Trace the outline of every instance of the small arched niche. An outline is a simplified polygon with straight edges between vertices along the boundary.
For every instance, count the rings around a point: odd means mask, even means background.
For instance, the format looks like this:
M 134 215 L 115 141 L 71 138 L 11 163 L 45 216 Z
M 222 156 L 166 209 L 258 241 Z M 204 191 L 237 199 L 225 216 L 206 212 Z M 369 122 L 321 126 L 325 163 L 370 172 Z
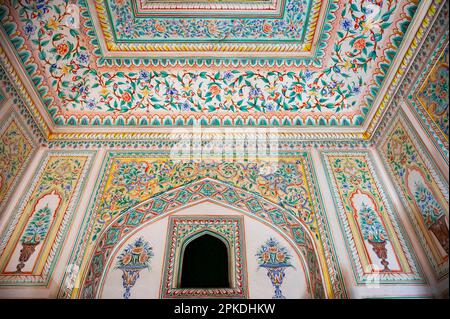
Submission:
M 166 298 L 196 297 L 203 298 L 211 297 L 244 298 L 248 297 L 247 273 L 245 259 L 245 239 L 242 225 L 243 221 L 243 216 L 226 216 L 222 215 L 198 216 L 173 216 L 169 218 L 168 236 L 161 297 Z
M 211 232 L 205 231 L 191 238 L 185 242 L 182 253 L 178 288 L 202 288 L 206 289 L 211 288 L 231 288 L 230 283 L 230 261 L 229 246 L 226 240 L 220 236 Z

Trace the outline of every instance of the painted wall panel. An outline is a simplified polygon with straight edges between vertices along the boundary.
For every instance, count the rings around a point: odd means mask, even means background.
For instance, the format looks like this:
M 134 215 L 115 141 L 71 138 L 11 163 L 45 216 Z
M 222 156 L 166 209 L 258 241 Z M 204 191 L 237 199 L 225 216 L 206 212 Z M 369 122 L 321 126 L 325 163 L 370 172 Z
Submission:
M 399 112 L 380 144 L 379 148 L 381 156 L 385 165 L 396 185 L 403 201 L 408 210 L 408 214 L 435 273 L 436 279 L 440 279 L 448 274 L 448 185 L 440 174 L 433 161 L 422 142 L 413 129 L 403 112 Z
M 28 163 L 31 158 L 36 147 L 33 141 L 28 134 L 24 125 L 14 113 L 13 113 L 2 123 L 0 123 L 0 217 L 2 214 L 5 206 L 20 176 L 26 168 Z
M 352 258 L 352 265 L 357 284 L 394 283 L 424 283 L 422 275 L 412 250 L 396 215 L 385 192 L 384 188 L 378 177 L 367 151 L 349 152 L 339 152 L 323 151 L 322 157 L 327 173 L 329 184 L 332 188 L 333 198 L 338 211 L 341 230 L 344 234 L 347 249 Z
M 89 171 L 94 152 L 63 152 L 49 151 L 41 162 L 28 188 L 28 192 L 22 196 L 22 199 L 3 234 L 0 246 L 0 286 L 46 285 L 50 279 L 56 262 L 63 245 L 65 237 L 70 228 L 73 215 L 77 206 L 80 194 L 83 188 L 85 178 Z

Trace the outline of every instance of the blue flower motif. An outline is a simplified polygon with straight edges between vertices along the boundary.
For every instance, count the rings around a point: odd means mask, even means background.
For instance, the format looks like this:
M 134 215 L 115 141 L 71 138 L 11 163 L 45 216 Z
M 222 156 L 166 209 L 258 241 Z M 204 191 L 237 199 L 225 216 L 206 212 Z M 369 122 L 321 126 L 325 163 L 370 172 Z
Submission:
M 312 78 L 313 74 L 314 73 L 309 70 L 307 70 L 304 72 L 304 76 L 306 80 L 308 80 Z
M 47 5 L 45 0 L 38 0 L 36 4 L 35 3 L 35 8 L 36 8 L 35 12 L 37 16 L 37 17 L 41 18 L 43 15 L 49 11 L 49 6 Z
M 260 88 L 252 88 L 249 93 L 249 97 L 250 99 L 254 98 L 258 98 L 262 93 L 262 92 Z
M 173 96 L 178 94 L 178 91 L 176 89 L 172 88 L 168 88 L 166 94 L 170 96 Z
M 344 31 L 348 31 L 350 30 L 352 26 L 352 21 L 351 23 L 350 19 L 345 19 L 341 21 L 341 25 L 342 29 L 346 30 Z
M 77 59 L 80 64 L 87 64 L 89 60 L 89 58 L 87 54 L 83 53 L 79 53 Z
M 233 74 L 229 71 L 226 71 L 224 74 L 223 78 L 225 79 L 223 80 L 227 80 L 227 81 L 232 79 L 233 78 Z
M 81 84 L 76 85 L 76 88 L 78 88 L 78 91 L 82 94 L 87 94 L 89 90 L 88 87 L 80 83 Z
M 145 70 L 141 70 L 139 73 L 139 78 L 144 81 L 149 81 L 150 77 L 150 73 L 149 72 Z
M 23 28 L 24 31 L 27 36 L 33 35 L 36 29 L 36 25 L 35 27 L 32 23 L 27 23 Z
M 357 94 L 359 94 L 361 91 L 360 86 L 356 86 L 356 85 L 352 87 L 352 93 Z
M 94 98 L 90 98 L 88 99 L 87 99 L 86 103 L 86 107 L 91 110 L 93 110 L 96 106 L 96 100 Z
M 271 112 L 275 111 L 276 107 L 276 105 L 274 103 L 270 102 L 268 102 L 265 106 L 265 110 L 269 112 Z
M 185 101 L 181 103 L 180 106 L 181 110 L 184 111 L 189 111 L 191 107 L 189 103 L 186 101 Z

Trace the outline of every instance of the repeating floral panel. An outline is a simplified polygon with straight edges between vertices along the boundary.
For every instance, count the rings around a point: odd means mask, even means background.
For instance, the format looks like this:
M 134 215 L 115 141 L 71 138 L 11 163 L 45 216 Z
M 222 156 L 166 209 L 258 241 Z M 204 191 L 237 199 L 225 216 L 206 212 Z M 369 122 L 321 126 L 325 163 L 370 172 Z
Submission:
M 21 129 L 21 124 L 16 121 L 15 117 L 10 117 L 7 121 L 2 124 L 0 128 L 0 216 L 3 211 L 3 209 L 10 194 L 20 175 L 24 170 L 35 148 L 34 144 L 26 134 Z
M 61 248 L 68 231 L 91 161 L 92 152 L 68 153 L 49 152 L 41 162 L 29 187 L 29 191 L 23 196 L 20 205 L 16 207 L 17 213 L 13 215 L 2 237 L 2 241 L 0 245 L 0 285 L 4 286 L 11 285 L 46 285 L 50 279 Z
M 357 282 L 370 284 L 387 283 L 423 282 L 422 275 L 417 267 L 417 263 L 408 242 L 404 237 L 402 228 L 395 213 L 391 207 L 371 163 L 367 152 L 323 152 L 323 160 L 327 170 L 327 174 L 333 193 L 333 197 L 338 210 L 341 227 L 349 254 L 352 258 L 352 264 Z
M 449 210 L 448 199 L 448 185 L 436 170 L 430 156 L 410 128 L 411 124 L 406 119 L 402 112 L 393 123 L 380 147 L 380 152 L 385 165 L 393 178 L 401 196 L 407 208 L 408 214 L 435 273 L 436 278 L 440 279 L 448 275 L 448 251 L 449 247 L 448 230 L 448 214 Z
M 336 32 L 329 56 L 321 68 L 309 67 L 261 70 L 257 68 L 243 69 L 232 68 L 217 70 L 201 70 L 197 67 L 180 69 L 171 68 L 162 69 L 128 67 L 99 69 L 95 58 L 99 56 L 98 39 L 88 40 L 92 24 L 87 7 L 80 5 L 82 20 L 85 24 L 80 30 L 72 27 L 67 10 L 68 1 L 43 2 L 38 5 L 21 6 L 19 1 L 13 0 L 11 4 L 0 7 L 0 17 L 6 32 L 13 37 L 13 41 L 50 114 L 57 125 L 189 125 L 193 122 L 209 125 L 317 125 L 332 125 L 357 126 L 362 125 L 398 47 L 417 7 L 415 2 L 395 0 L 374 3 L 365 1 L 339 3 L 341 15 L 333 21 Z M 391 33 L 395 26 L 396 34 Z M 27 52 L 26 47 L 34 49 Z

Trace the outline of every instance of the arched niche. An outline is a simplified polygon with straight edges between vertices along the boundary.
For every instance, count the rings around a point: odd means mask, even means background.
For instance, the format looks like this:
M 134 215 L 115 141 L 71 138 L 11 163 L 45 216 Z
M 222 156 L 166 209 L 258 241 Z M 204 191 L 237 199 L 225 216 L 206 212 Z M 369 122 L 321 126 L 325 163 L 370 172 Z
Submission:
M 219 234 L 208 230 L 204 230 L 191 236 L 185 240 L 181 248 L 180 261 L 180 268 L 177 275 L 176 283 L 177 288 L 231 288 L 232 279 L 231 264 L 232 257 L 229 241 Z
M 87 268 L 83 273 L 81 286 L 79 292 L 81 298 L 97 298 L 99 294 L 99 287 L 103 284 L 105 271 L 110 266 L 112 257 L 127 238 L 147 224 L 163 219 L 180 209 L 206 201 L 214 202 L 237 210 L 247 216 L 269 226 L 290 243 L 301 260 L 301 268 L 304 269 L 309 295 L 314 298 L 326 298 L 326 293 L 324 288 L 322 270 L 318 261 L 317 250 L 308 230 L 299 219 L 292 216 L 280 207 L 260 197 L 241 189 L 207 178 L 154 197 L 136 206 L 114 219 L 107 228 L 101 232 L 90 256 Z M 179 194 L 186 191 L 190 192 L 190 200 L 181 202 L 176 200 Z M 234 196 L 232 201 L 228 200 L 224 195 L 227 191 L 232 191 L 239 195 L 237 201 Z M 257 203 L 258 210 L 251 210 L 248 204 L 250 200 L 254 201 L 253 206 Z M 208 189 L 207 193 L 201 190 Z

